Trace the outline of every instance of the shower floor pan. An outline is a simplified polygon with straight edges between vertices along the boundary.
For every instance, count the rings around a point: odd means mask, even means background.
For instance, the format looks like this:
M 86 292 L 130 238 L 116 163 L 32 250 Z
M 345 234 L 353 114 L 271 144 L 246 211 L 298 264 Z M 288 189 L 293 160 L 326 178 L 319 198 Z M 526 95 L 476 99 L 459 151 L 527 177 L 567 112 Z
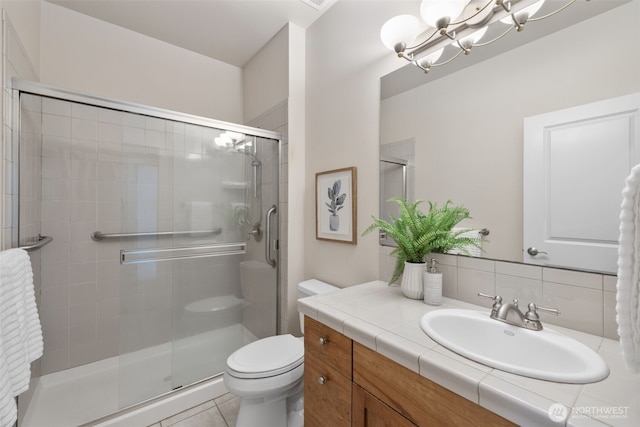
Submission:
M 39 377 L 36 381 L 33 397 L 20 424 L 21 427 L 69 427 L 90 423 L 120 411 L 119 405 L 120 399 L 119 369 L 121 363 L 131 364 L 127 371 L 136 372 L 132 367 L 138 367 L 145 372 L 154 372 L 153 379 L 148 375 L 141 375 L 139 381 L 145 381 L 143 393 L 153 390 L 163 390 L 156 395 L 171 389 L 172 376 L 171 365 L 176 351 L 182 353 L 182 357 L 190 357 L 189 366 L 199 371 L 198 367 L 210 365 L 213 360 L 220 360 L 221 373 L 226 362 L 226 355 L 234 350 L 224 350 L 218 343 L 236 339 L 240 334 L 242 342 L 238 346 L 258 339 L 241 324 L 237 324 L 180 340 L 174 345 L 167 343 L 125 355 L 126 361 L 121 360 L 122 355 Z M 221 377 L 219 381 L 213 381 L 209 390 L 202 389 L 196 394 L 186 392 L 172 394 L 169 404 L 151 404 L 122 415 L 123 419 L 119 422 L 118 417 L 91 425 L 103 426 L 148 425 L 226 393 Z M 185 380 L 197 374 L 184 371 L 183 376 Z M 140 396 L 138 402 L 149 398 Z M 138 421 L 133 421 L 132 416 L 137 417 Z M 243 332 L 238 335 L 238 328 Z M 194 383 L 198 378 L 190 380 Z M 130 399 L 136 396 L 126 396 Z

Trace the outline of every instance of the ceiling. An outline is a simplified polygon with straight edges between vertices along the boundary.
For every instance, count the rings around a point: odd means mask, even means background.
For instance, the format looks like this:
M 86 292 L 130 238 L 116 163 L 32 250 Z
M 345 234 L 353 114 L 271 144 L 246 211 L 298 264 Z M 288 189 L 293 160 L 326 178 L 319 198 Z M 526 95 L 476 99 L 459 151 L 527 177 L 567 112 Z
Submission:
M 78 12 L 128 29 L 242 68 L 251 58 L 289 22 L 306 29 L 328 9 L 336 0 L 45 0 Z

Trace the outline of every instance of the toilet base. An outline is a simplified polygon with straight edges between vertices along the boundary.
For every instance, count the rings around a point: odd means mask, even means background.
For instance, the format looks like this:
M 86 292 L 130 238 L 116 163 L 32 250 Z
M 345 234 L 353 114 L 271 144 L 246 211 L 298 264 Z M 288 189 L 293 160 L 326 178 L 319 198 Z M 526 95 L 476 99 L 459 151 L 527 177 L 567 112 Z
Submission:
M 236 423 L 236 427 L 253 427 L 257 426 L 272 427 L 303 427 L 304 421 L 303 396 L 303 382 L 301 381 L 289 393 L 273 398 L 257 398 L 241 397 L 238 417 Z

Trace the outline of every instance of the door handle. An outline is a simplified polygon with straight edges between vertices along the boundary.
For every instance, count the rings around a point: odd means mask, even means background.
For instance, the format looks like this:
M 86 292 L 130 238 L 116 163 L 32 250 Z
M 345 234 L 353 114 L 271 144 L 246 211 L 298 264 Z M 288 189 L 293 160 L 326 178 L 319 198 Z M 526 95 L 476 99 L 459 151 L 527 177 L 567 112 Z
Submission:
M 546 252 L 540 251 L 536 248 L 534 247 L 530 247 L 527 249 L 527 253 L 531 256 L 536 256 L 539 254 L 543 254 L 548 255 L 548 253 Z
M 270 265 L 275 268 L 276 266 L 276 260 L 272 259 L 271 254 L 271 218 L 274 213 L 276 213 L 276 206 L 272 204 L 272 207 L 268 210 L 266 215 L 265 248 L 265 254 L 266 262 Z

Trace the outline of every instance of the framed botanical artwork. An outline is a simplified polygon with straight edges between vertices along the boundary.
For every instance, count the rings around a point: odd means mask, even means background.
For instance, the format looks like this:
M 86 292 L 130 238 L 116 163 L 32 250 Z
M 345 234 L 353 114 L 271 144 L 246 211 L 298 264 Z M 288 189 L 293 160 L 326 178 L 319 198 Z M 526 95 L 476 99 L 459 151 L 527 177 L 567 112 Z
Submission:
M 316 173 L 316 239 L 355 244 L 357 243 L 357 232 L 356 215 L 357 211 L 356 176 L 356 166 Z

